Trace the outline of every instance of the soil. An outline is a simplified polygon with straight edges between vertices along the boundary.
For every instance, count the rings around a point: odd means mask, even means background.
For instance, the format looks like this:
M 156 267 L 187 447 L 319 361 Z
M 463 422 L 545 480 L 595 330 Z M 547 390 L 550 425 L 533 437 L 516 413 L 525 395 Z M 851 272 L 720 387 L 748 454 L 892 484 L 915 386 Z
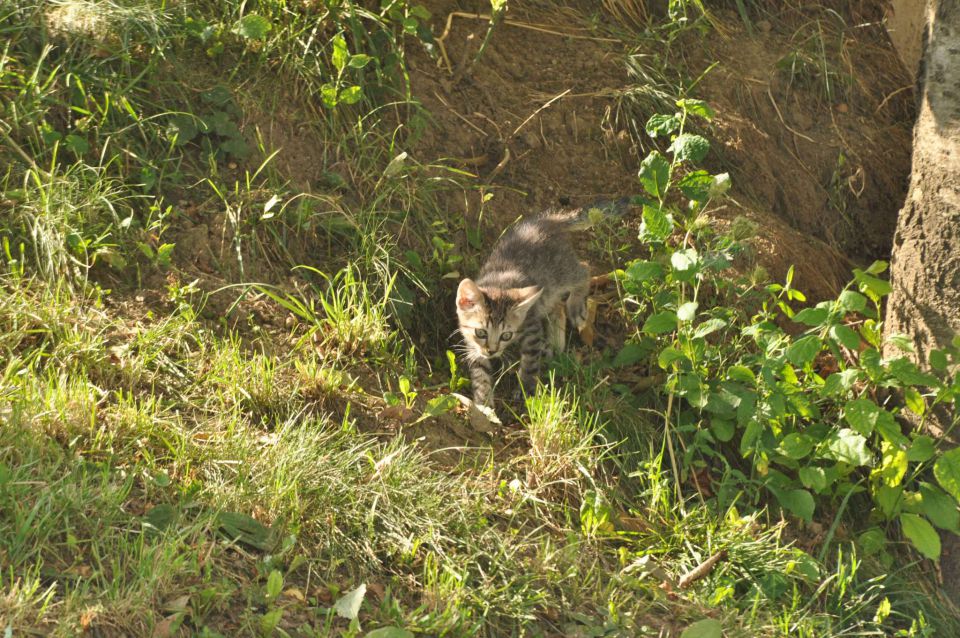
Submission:
M 798 287 L 814 300 L 832 296 L 848 281 L 852 265 L 888 257 L 898 211 L 904 198 L 909 173 L 911 132 L 914 115 L 911 83 L 876 15 L 849 15 L 845 28 L 818 6 L 816 11 L 790 10 L 748 30 L 735 12 L 715 14 L 721 35 L 704 38 L 692 31 L 679 37 L 686 74 L 694 78 L 716 62 L 691 95 L 707 100 L 719 114 L 708 130 L 714 149 L 711 169 L 730 171 L 733 181 L 732 202 L 713 214 L 719 226 L 743 215 L 757 222 L 756 259 L 776 278 L 782 278 L 791 264 L 796 266 Z M 421 51 L 411 56 L 412 91 L 433 118 L 414 152 L 424 160 L 444 157 L 477 175 L 497 196 L 482 209 L 494 236 L 516 217 L 548 207 L 583 203 L 637 192 L 636 172 L 651 143 L 624 116 L 624 94 L 638 82 L 627 75 L 626 55 L 658 54 L 642 37 L 631 50 L 621 39 L 605 37 L 606 30 L 582 28 L 593 20 L 610 29 L 624 29 L 586 1 L 549 9 L 534 3 L 511 8 L 508 17 L 495 29 L 477 60 L 489 23 L 475 14 L 487 8 L 471 1 L 428 0 L 434 32 L 440 35 L 446 56 L 437 61 Z M 777 65 L 803 45 L 812 20 L 838 44 L 835 80 L 842 86 L 829 101 L 817 82 L 798 82 Z M 474 222 L 481 213 L 481 193 L 466 197 L 451 194 L 450 207 Z M 641 123 L 654 111 L 630 114 Z

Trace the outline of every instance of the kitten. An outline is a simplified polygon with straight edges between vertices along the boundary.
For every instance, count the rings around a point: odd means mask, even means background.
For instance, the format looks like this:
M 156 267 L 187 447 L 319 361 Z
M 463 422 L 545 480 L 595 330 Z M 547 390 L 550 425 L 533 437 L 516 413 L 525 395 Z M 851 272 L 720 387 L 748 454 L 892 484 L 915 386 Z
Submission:
M 520 380 L 523 390 L 529 393 L 535 389 L 544 355 L 548 352 L 546 333 L 548 319 L 564 310 L 569 323 L 579 330 L 585 325 L 587 317 L 586 301 L 589 289 L 590 278 L 588 265 L 577 258 L 569 237 L 569 232 L 589 228 L 597 215 L 619 215 L 625 212 L 628 198 L 611 205 L 606 204 L 570 211 L 547 211 L 535 217 L 522 220 L 507 230 L 498 241 L 476 280 L 464 279 L 459 284 L 456 300 L 459 328 L 465 342 L 475 404 L 493 408 L 493 360 L 500 358 L 507 348 L 520 344 Z

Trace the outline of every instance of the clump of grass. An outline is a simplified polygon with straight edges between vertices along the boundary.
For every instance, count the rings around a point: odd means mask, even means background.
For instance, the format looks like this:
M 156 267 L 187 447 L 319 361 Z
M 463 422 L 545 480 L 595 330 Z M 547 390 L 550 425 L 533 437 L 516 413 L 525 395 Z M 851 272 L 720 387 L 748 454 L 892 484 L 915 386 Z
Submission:
M 592 475 L 602 455 L 602 448 L 596 440 L 601 428 L 597 414 L 582 410 L 577 396 L 557 384 L 555 377 L 551 375 L 549 383 L 539 386 L 535 394 L 526 399 L 527 416 L 526 429 L 529 436 L 530 447 L 527 457 L 528 478 L 532 484 L 547 488 L 558 488 Z
M 830 104 L 848 100 L 854 85 L 852 73 L 841 66 L 847 58 L 846 45 L 845 25 L 838 14 L 830 12 L 827 20 L 815 19 L 801 25 L 792 36 L 792 50 L 778 61 L 777 68 L 785 79 L 788 91 L 796 87 L 813 88 L 820 98 Z

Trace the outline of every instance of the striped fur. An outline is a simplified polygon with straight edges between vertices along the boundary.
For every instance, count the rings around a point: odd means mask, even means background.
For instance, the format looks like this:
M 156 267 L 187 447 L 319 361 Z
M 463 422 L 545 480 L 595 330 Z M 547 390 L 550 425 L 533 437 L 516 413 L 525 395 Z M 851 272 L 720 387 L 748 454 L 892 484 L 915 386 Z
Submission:
M 476 280 L 465 279 L 460 282 L 457 293 L 457 311 L 476 404 L 493 407 L 493 359 L 500 359 L 506 349 L 515 349 L 519 343 L 521 384 L 525 392 L 533 392 L 539 378 L 542 362 L 549 351 L 547 335 L 556 331 L 548 328 L 549 318 L 564 314 L 574 328 L 580 329 L 586 321 L 586 300 L 589 289 L 588 265 L 578 260 L 568 233 L 589 227 L 597 215 L 618 215 L 626 210 L 626 200 L 611 205 L 602 204 L 570 211 L 547 211 L 537 216 L 522 220 L 507 230 L 498 241 Z

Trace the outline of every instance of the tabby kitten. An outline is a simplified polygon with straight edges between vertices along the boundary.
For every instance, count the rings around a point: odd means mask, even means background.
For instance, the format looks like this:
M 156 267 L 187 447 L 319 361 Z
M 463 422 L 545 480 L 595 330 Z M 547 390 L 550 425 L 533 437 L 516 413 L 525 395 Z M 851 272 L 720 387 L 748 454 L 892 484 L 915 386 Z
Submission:
M 524 391 L 531 392 L 535 389 L 544 355 L 548 352 L 546 337 L 547 320 L 564 304 L 568 321 L 578 330 L 584 326 L 587 317 L 586 302 L 590 279 L 588 266 L 578 259 L 569 238 L 569 232 L 589 227 L 595 214 L 622 214 L 629 200 L 622 200 L 604 210 L 600 205 L 569 211 L 547 211 L 535 217 L 522 220 L 507 230 L 498 241 L 476 280 L 464 279 L 459 284 L 456 300 L 459 328 L 465 342 L 475 404 L 493 407 L 493 361 L 516 343 L 520 349 L 520 380 Z

